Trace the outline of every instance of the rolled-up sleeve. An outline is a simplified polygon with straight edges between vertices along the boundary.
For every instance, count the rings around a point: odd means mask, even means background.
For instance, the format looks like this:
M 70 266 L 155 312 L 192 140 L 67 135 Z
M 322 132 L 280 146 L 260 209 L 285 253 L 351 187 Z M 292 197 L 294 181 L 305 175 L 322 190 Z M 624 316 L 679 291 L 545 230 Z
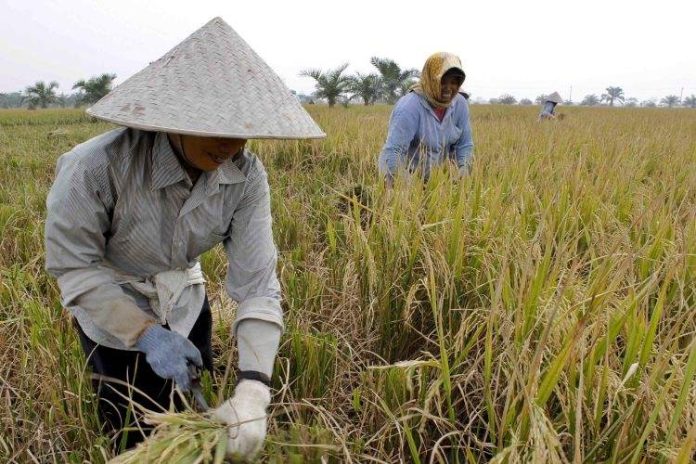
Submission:
M 131 346 L 141 332 L 150 322 L 150 318 L 139 310 L 133 299 L 124 293 L 109 270 L 101 266 L 104 258 L 106 239 L 111 224 L 106 203 L 110 201 L 110 191 L 99 182 L 106 176 L 106 167 L 85 166 L 82 159 L 76 153 L 68 153 L 59 159 L 56 172 L 56 178 L 47 197 L 47 215 L 45 227 L 46 261 L 47 272 L 57 278 L 63 306 L 67 308 L 77 306 L 90 317 L 96 326 L 120 339 L 127 346 Z M 118 314 L 109 308 L 120 308 Z
M 473 148 L 474 146 L 472 136 L 472 131 L 470 122 L 468 105 L 465 102 L 460 122 L 462 128 L 462 132 L 460 138 L 455 144 L 454 149 L 458 167 L 462 167 L 466 166 L 468 169 L 471 165 L 473 156 Z
M 248 188 L 233 216 L 230 235 L 224 244 L 229 263 L 226 287 L 231 298 L 239 304 L 236 317 L 232 327 L 233 335 L 239 323 L 246 319 L 257 319 L 274 323 L 283 329 L 283 317 L 280 303 L 281 297 L 280 285 L 276 273 L 277 253 L 273 238 L 269 188 L 265 171 L 258 160 L 249 175 Z
M 378 164 L 380 172 L 385 176 L 394 176 L 403 162 L 405 162 L 405 155 L 417 133 L 419 121 L 419 113 L 407 99 L 403 98 L 396 104 L 390 119 L 388 134 L 387 139 L 380 155 Z

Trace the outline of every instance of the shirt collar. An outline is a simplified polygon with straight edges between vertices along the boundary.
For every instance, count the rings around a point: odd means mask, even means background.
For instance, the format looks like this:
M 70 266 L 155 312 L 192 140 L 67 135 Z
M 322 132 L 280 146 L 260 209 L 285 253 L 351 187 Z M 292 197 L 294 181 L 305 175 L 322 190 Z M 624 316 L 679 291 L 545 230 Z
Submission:
M 456 108 L 459 104 L 459 94 L 454 97 L 443 118 L 442 122 L 452 114 L 453 114 Z M 435 111 L 430 105 L 425 97 L 421 95 L 416 94 L 419 98 L 420 103 L 433 117 L 437 117 Z
M 166 133 L 158 132 L 155 137 L 152 153 L 153 160 L 152 165 L 151 180 L 152 190 L 160 189 L 187 179 L 188 178 L 170 144 Z
M 243 156 L 243 154 L 240 155 L 236 155 L 226 161 L 217 169 L 209 173 L 209 180 L 212 182 L 216 182 L 220 184 L 231 184 L 243 182 L 247 179 L 243 173 L 237 166 L 234 161 L 239 156 Z
M 217 193 L 221 184 L 233 184 L 247 181 L 246 177 L 233 161 L 237 156 L 237 155 L 229 159 L 214 171 L 205 173 L 206 177 L 206 194 L 211 195 Z

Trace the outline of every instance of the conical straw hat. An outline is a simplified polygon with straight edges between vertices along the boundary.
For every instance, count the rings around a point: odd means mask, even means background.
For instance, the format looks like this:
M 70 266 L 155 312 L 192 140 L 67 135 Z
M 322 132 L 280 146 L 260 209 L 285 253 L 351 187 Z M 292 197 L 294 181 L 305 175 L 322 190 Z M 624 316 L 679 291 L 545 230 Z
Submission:
M 559 93 L 556 91 L 546 97 L 545 101 L 549 101 L 557 104 L 562 103 L 562 98 Z
M 320 138 L 326 136 L 276 74 L 228 24 L 218 17 L 213 19 L 163 56 L 121 84 L 86 111 L 89 115 L 117 124 L 140 129 L 203 136 L 242 138 Z

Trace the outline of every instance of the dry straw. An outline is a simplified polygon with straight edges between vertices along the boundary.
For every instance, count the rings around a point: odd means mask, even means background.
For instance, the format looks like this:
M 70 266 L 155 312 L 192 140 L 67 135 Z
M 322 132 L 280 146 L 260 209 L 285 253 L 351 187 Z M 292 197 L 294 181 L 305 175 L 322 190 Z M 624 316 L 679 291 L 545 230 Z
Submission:
M 225 458 L 227 439 L 227 426 L 209 416 L 193 412 L 171 413 L 156 413 L 150 412 L 145 415 L 145 422 L 156 427 L 150 437 L 132 450 L 117 456 L 109 462 L 115 464 L 171 463 L 179 464 L 210 463 L 222 463 Z

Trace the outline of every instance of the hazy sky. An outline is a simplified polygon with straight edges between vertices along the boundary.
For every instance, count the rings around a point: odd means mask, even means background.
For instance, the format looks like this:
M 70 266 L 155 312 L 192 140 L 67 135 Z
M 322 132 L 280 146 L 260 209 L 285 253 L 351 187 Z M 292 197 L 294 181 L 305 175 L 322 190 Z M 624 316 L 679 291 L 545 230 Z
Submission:
M 571 85 L 575 102 L 588 93 L 601 94 L 608 85 L 622 86 L 626 96 L 641 99 L 660 98 L 668 94 L 696 94 L 696 0 L 611 0 L 559 1 L 541 0 L 519 1 L 481 0 L 477 2 L 455 1 L 404 1 L 354 0 L 342 2 L 304 0 L 280 1 L 68 0 L 0 0 L 0 92 L 18 91 L 38 80 L 59 81 L 59 91 L 70 93 L 73 82 L 106 72 L 117 73 L 117 84 L 155 60 L 213 17 L 222 16 L 293 89 L 307 94 L 314 88 L 312 79 L 297 76 L 303 68 L 333 68 L 345 62 L 350 63 L 349 71 L 374 72 L 369 62 L 371 55 L 395 59 L 402 67 L 421 68 L 428 55 L 436 51 L 450 51 L 460 56 L 468 76 L 463 88 L 477 97 L 487 98 L 510 92 L 519 99 L 557 90 L 568 99 Z

